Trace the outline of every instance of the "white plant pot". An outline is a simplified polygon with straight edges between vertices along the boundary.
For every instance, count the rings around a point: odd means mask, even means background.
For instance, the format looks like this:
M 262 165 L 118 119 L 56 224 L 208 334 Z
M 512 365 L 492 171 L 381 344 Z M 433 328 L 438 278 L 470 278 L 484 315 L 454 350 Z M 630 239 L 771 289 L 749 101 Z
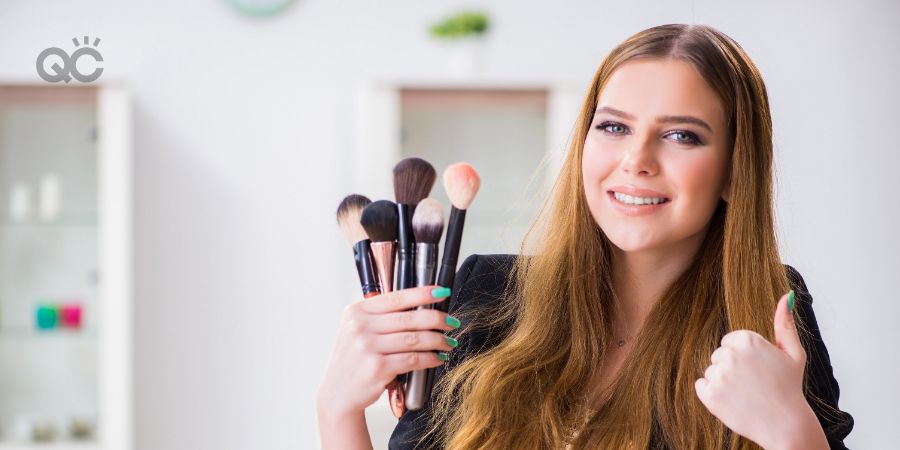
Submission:
M 484 48 L 485 44 L 482 36 L 465 37 L 448 39 L 441 39 L 447 58 L 447 68 L 450 73 L 457 76 L 466 76 L 475 74 L 481 72 L 484 67 Z

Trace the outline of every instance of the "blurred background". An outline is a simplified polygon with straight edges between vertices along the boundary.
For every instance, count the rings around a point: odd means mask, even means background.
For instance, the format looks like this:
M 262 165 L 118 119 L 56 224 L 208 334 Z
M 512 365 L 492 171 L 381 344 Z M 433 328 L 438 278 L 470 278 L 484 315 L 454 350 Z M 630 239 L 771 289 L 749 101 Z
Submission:
M 23 449 L 302 449 L 318 447 L 314 402 L 343 307 L 360 297 L 350 249 L 335 222 L 335 207 L 351 191 L 391 200 L 390 167 L 412 154 L 430 160 L 440 173 L 450 162 L 469 161 L 482 175 L 481 192 L 469 210 L 461 254 L 514 252 L 548 182 L 552 180 L 595 67 L 616 44 L 642 29 L 665 23 L 710 24 L 737 40 L 760 68 L 768 88 L 774 121 L 779 235 L 783 261 L 799 269 L 815 299 L 815 309 L 841 391 L 840 406 L 857 420 L 846 444 L 858 448 L 887 448 L 898 439 L 899 308 L 893 283 L 900 275 L 897 201 L 900 159 L 893 133 L 900 99 L 900 3 L 892 1 L 575 1 L 567 2 L 246 0 L 83 2 L 0 0 L 0 450 Z M 376 448 L 385 448 L 395 422 L 383 398 L 366 412 Z M 432 195 L 448 204 L 439 183 Z

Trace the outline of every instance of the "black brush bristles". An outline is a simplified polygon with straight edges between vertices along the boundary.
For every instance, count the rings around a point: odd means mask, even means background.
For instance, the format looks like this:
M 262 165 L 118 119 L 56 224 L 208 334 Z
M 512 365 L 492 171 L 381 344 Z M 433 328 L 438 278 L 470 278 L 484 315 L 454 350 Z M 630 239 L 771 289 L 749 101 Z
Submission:
M 362 226 L 372 241 L 377 242 L 393 241 L 397 239 L 398 227 L 398 214 L 396 204 L 388 200 L 378 200 L 371 203 L 363 209 L 360 220 Z
M 425 198 L 419 202 L 412 219 L 412 225 L 414 238 L 417 243 L 432 244 L 437 245 L 441 238 L 444 226 L 442 205 L 436 200 L 431 198 Z
M 428 196 L 436 180 L 436 172 L 433 166 L 425 160 L 415 157 L 410 157 L 402 160 L 396 164 L 393 170 L 393 182 L 396 202 L 410 205 L 414 207 L 424 198 Z

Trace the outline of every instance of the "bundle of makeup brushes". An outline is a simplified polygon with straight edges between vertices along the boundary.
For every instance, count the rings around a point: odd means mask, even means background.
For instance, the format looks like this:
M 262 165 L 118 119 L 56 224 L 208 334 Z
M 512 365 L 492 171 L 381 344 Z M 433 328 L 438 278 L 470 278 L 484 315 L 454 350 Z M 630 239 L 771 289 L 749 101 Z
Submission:
M 448 166 L 443 174 L 443 184 L 452 205 L 439 271 L 437 265 L 439 243 L 444 230 L 443 206 L 436 200 L 428 197 L 436 180 L 436 172 L 433 166 L 421 158 L 411 157 L 401 161 L 393 168 L 393 180 L 396 203 L 388 200 L 371 201 L 363 195 L 353 194 L 342 199 L 337 211 L 337 220 L 352 247 L 363 295 L 367 298 L 391 291 L 435 284 L 449 288 L 453 287 L 466 211 L 477 193 L 480 183 L 479 175 L 469 164 L 461 162 Z M 400 376 L 387 386 L 392 413 L 398 418 L 408 409 L 413 410 L 421 409 L 431 394 L 435 369 L 414 371 Z M 433 306 L 447 313 L 449 300 Z

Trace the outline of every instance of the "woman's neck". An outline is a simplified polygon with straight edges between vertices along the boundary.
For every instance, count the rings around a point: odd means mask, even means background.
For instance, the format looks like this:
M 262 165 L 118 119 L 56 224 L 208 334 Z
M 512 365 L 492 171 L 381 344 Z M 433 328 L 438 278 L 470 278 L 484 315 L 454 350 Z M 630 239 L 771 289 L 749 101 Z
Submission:
M 687 269 L 700 247 L 706 232 L 705 227 L 701 232 L 668 246 L 631 252 L 624 251 L 612 245 L 613 286 L 618 303 L 618 315 L 616 322 L 629 337 L 635 336 L 642 326 L 646 318 L 666 289 Z

